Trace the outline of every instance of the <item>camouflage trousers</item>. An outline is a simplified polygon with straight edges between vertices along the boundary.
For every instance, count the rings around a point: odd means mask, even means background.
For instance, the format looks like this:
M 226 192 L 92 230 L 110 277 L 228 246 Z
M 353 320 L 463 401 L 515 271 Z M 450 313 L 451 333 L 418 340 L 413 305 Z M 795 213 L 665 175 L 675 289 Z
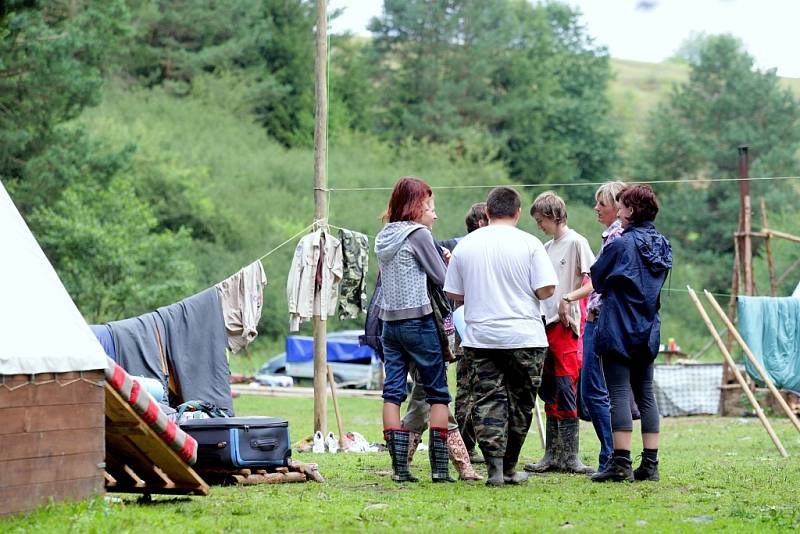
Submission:
M 472 368 L 467 356 L 462 354 L 456 363 L 456 382 L 457 388 L 454 406 L 455 417 L 461 434 L 466 447 L 468 451 L 472 451 L 477 443 L 476 439 L 474 426 L 472 422 Z
M 506 465 L 515 464 L 531 424 L 535 400 L 541 381 L 542 370 L 547 348 L 491 349 L 480 349 L 464 347 L 465 355 L 472 370 L 472 418 L 478 443 L 484 455 L 491 457 L 503 457 Z

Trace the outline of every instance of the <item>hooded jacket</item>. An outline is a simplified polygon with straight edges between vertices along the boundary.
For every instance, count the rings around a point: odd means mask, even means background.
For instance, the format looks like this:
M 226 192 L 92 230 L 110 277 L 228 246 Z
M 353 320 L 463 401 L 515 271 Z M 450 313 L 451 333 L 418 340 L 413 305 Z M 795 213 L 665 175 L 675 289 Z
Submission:
M 660 337 L 660 291 L 672 266 L 672 255 L 670 242 L 656 230 L 653 221 L 645 221 L 628 225 L 618 239 L 608 244 L 591 268 L 591 276 L 594 289 L 602 295 L 602 310 L 595 326 L 595 352 L 601 356 L 610 355 L 639 360 L 646 363 L 654 360 L 658 352 Z
M 433 312 L 427 289 L 427 277 L 438 287 L 443 286 L 446 267 L 433 240 L 432 234 L 428 228 L 418 223 L 409 221 L 387 223 L 375 239 L 375 251 L 380 263 L 382 283 L 379 317 L 385 321 L 391 321 L 422 317 Z

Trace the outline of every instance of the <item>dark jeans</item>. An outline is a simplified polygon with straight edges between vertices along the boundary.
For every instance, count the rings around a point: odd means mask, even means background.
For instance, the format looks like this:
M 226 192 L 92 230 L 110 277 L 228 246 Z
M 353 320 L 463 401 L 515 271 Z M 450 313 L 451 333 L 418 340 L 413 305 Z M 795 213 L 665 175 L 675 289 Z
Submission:
M 603 356 L 603 368 L 611 403 L 611 423 L 613 431 L 632 431 L 633 427 L 630 405 L 630 392 L 632 391 L 641 415 L 641 428 L 643 433 L 658 433 L 660 421 L 653 389 L 653 379 L 654 365 L 653 361 L 643 362 L 635 356 L 631 359 L 615 356 Z
M 445 366 L 438 334 L 432 314 L 419 318 L 384 322 L 382 336 L 385 372 L 383 398 L 385 402 L 400 405 L 406 398 L 406 380 L 409 370 L 409 364 L 412 360 L 418 371 L 425 393 L 425 399 L 428 404 L 449 404 L 451 399 L 447 384 Z
M 599 456 L 599 465 L 600 471 L 604 469 L 613 451 L 613 445 L 611 419 L 611 404 L 600 358 L 594 351 L 594 334 L 595 322 L 586 321 L 583 336 L 583 366 L 580 384 L 581 401 L 590 418 L 601 446 Z

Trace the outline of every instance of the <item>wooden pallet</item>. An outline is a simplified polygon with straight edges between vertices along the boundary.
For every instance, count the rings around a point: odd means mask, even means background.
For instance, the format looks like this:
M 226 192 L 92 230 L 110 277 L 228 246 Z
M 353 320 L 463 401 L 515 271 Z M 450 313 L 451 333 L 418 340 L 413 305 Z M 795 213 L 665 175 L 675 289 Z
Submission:
M 106 429 L 106 460 L 105 487 L 107 491 L 116 492 L 151 494 L 183 494 L 208 495 L 209 488 L 205 481 L 170 448 L 158 435 L 108 383 L 105 387 Z

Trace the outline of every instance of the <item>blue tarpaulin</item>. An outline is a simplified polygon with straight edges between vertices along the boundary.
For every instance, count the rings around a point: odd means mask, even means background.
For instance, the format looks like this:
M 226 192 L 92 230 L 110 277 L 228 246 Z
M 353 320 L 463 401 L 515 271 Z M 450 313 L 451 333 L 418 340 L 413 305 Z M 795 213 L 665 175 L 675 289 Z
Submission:
M 359 346 L 358 335 L 342 337 L 331 336 L 327 338 L 327 362 L 368 363 L 372 361 L 375 356 L 374 350 L 368 346 Z M 308 336 L 287 336 L 286 341 L 286 362 L 294 363 L 313 361 L 313 338 Z
M 800 299 L 788 297 L 752 297 L 738 296 L 738 307 L 739 329 L 743 338 L 756 357 L 764 366 L 770 378 L 778 388 L 800 392 Z M 761 377 L 748 359 L 744 359 L 748 374 L 761 384 Z

